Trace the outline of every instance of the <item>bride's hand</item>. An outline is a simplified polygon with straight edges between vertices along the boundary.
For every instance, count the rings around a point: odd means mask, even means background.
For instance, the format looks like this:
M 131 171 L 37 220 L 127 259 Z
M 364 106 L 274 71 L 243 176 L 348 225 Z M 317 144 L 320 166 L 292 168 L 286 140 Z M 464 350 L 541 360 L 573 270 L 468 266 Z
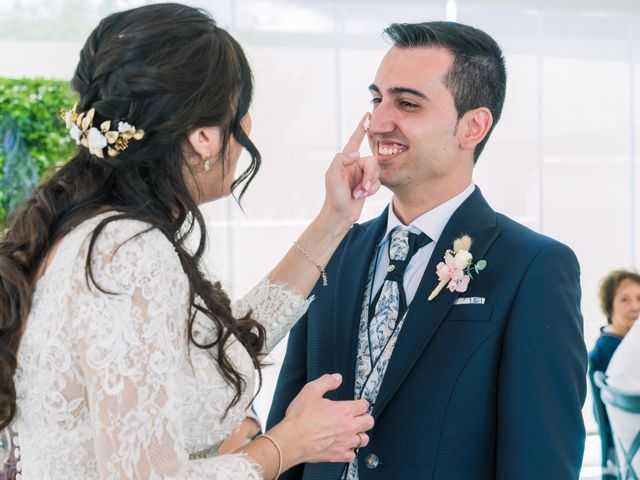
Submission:
M 224 441 L 218 450 L 218 454 L 223 454 L 230 453 L 247 444 L 260 432 L 260 426 L 255 418 L 247 416 L 236 430 L 230 433 L 228 437 Z
M 355 456 L 355 449 L 367 446 L 369 438 L 366 432 L 374 426 L 374 418 L 367 412 L 369 404 L 366 400 L 334 401 L 324 398 L 326 393 L 339 387 L 343 378 L 337 374 L 331 375 L 327 374 L 305 385 L 301 391 L 293 400 L 287 409 L 285 418 L 269 432 L 282 444 L 284 454 L 288 463 L 294 464 L 306 462 L 350 462 Z
M 370 117 L 368 112 L 361 120 L 345 146 L 342 152 L 335 156 L 325 175 L 326 198 L 323 207 L 324 211 L 337 218 L 345 220 L 351 225 L 357 221 L 361 213 L 366 197 L 376 193 L 380 186 L 378 166 L 375 157 L 371 156 L 361 157 L 359 153 L 359 149 L 366 134 L 365 125 Z

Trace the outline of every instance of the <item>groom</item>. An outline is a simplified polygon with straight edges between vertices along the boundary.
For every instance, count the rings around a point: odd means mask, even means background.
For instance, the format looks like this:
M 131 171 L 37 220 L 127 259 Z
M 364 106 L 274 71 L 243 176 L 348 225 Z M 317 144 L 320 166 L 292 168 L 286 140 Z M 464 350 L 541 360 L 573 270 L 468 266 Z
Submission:
M 376 421 L 367 446 L 359 449 L 352 464 L 305 464 L 284 474 L 281 479 L 367 479 L 502 480 L 578 479 L 585 438 L 581 409 L 585 396 L 586 357 L 580 309 L 579 265 L 572 251 L 559 242 L 536 233 L 493 211 L 472 181 L 473 167 L 501 114 L 505 94 L 506 76 L 501 49 L 489 35 L 474 28 L 451 22 L 392 25 L 384 31 L 394 44 L 381 62 L 372 86 L 373 108 L 368 138 L 379 165 L 381 182 L 394 193 L 391 204 L 373 221 L 354 226 L 326 268 L 330 286 L 317 285 L 313 304 L 291 334 L 268 422 L 271 426 L 283 418 L 287 406 L 305 383 L 325 373 L 342 372 L 344 381 L 331 399 L 367 398 Z

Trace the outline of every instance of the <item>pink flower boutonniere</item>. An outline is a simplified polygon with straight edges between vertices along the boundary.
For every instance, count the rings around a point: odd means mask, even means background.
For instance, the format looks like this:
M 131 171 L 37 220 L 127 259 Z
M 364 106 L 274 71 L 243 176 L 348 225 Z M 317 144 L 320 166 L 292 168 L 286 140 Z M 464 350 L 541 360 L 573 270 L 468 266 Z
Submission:
M 447 250 L 444 257 L 444 262 L 440 262 L 436 268 L 436 272 L 440 280 L 439 284 L 431 293 L 428 298 L 429 301 L 436 297 L 445 286 L 452 292 L 465 292 L 472 277 L 472 269 L 477 274 L 485 268 L 488 263 L 484 260 L 480 260 L 473 265 L 473 257 L 470 252 L 472 241 L 468 235 L 464 235 L 453 242 L 453 250 Z

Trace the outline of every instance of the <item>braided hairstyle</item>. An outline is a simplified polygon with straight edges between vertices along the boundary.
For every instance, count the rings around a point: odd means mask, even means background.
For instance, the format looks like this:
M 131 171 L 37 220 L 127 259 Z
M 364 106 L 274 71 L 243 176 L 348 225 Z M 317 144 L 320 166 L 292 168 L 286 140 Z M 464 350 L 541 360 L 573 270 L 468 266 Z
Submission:
M 4 236 L 0 241 L 0 430 L 9 425 L 16 414 L 16 392 L 13 378 L 17 367 L 17 352 L 30 307 L 39 268 L 53 246 L 75 226 L 102 211 L 112 210 L 120 213 L 103 219 L 92 234 L 86 266 L 87 279 L 95 283 L 91 269 L 91 252 L 97 237 L 108 223 L 120 219 L 137 219 L 162 232 L 175 248 L 189 281 L 188 341 L 215 354 L 221 374 L 235 390 L 235 395 L 227 409 L 238 402 L 246 383 L 225 352 L 225 345 L 236 336 L 248 351 L 260 376 L 260 357 L 265 341 L 265 329 L 248 315 L 237 320 L 232 316 L 229 298 L 218 283 L 208 281 L 199 268 L 207 237 L 205 223 L 183 177 L 184 166 L 190 171 L 183 154 L 189 132 L 203 126 L 218 126 L 222 133 L 220 157 L 223 174 L 229 167 L 229 144 L 231 136 L 250 153 L 251 163 L 232 184 L 232 192 L 241 186 L 240 199 L 260 166 L 260 155 L 242 128 L 241 121 L 248 111 L 253 92 L 251 69 L 239 44 L 204 11 L 182 5 L 166 3 L 146 6 L 113 14 L 103 19 L 85 42 L 71 85 L 79 94 L 78 113 L 96 108 L 93 123 L 126 121 L 145 132 L 143 140 L 129 142 L 128 147 L 118 157 L 99 159 L 80 145 L 74 156 L 47 181 L 38 187 L 30 199 L 8 220 Z M 194 315 L 199 311 L 209 319 L 221 334 L 211 344 L 198 344 L 193 335 Z M 185 246 L 185 239 L 197 226 L 201 234 L 194 254 Z

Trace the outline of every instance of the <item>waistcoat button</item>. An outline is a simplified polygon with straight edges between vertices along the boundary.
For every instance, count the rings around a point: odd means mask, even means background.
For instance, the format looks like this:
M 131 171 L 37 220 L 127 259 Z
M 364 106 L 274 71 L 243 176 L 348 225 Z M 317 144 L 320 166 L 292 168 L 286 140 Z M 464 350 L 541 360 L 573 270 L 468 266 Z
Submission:
M 373 469 L 377 468 L 380 462 L 378 456 L 372 453 L 371 453 L 366 456 L 364 461 L 365 465 L 368 469 Z

